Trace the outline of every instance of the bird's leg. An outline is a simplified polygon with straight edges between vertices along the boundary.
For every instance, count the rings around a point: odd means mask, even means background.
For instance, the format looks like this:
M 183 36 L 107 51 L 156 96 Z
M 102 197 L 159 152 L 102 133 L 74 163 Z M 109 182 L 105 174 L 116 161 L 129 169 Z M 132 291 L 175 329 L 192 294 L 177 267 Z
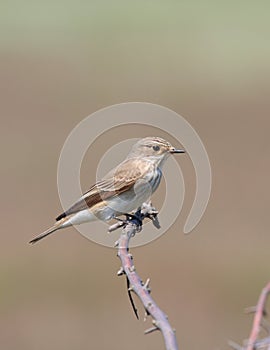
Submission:
M 133 214 L 128 214 L 130 213 L 124 214 L 126 217 L 126 221 L 134 223 L 137 227 L 137 232 L 140 232 L 142 230 L 143 220 L 142 216 L 141 215 L 141 210 L 140 208 Z
M 119 226 L 124 226 L 131 222 L 133 222 L 137 227 L 137 231 L 140 232 L 142 228 L 143 220 L 143 219 L 141 216 L 141 209 L 139 208 L 136 212 L 131 214 L 132 213 L 123 213 L 122 215 L 126 216 L 126 219 L 123 219 L 115 216 L 114 219 L 118 220 L 120 224 Z
M 117 223 L 109 227 L 108 232 L 111 232 L 121 227 L 125 227 L 127 224 L 132 222 L 137 228 L 136 232 L 140 232 L 142 229 L 143 219 L 148 218 L 151 220 L 155 227 L 159 229 L 160 227 L 159 221 L 157 215 L 158 215 L 158 211 L 153 207 L 151 202 L 148 203 L 144 203 L 141 208 L 140 206 L 134 213 L 122 213 L 122 215 L 126 216 L 126 219 L 124 219 L 120 218 L 115 215 L 111 218 L 118 221 Z

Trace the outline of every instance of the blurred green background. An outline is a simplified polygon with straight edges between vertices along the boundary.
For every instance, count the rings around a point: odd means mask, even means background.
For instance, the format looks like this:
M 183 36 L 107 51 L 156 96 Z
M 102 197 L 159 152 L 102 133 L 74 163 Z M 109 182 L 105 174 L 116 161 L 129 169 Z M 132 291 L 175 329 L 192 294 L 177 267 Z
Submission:
M 228 338 L 241 342 L 250 331 L 252 317 L 244 314 L 243 309 L 255 304 L 261 289 L 269 279 L 269 144 L 269 62 L 270 58 L 269 35 L 269 1 L 108 1 L 0 1 L 1 79 L 1 185 L 0 308 L 0 347 L 6 350 L 63 349 L 164 349 L 160 333 L 144 336 L 142 331 L 150 325 L 134 319 L 126 293 L 125 280 L 116 276 L 119 264 L 115 251 L 90 242 L 70 228 L 32 247 L 27 244 L 28 240 L 52 224 L 55 216 L 61 212 L 56 183 L 56 172 L 59 153 L 68 134 L 79 121 L 100 108 L 117 103 L 131 101 L 146 101 L 167 106 L 186 118 L 196 130 L 207 148 L 213 171 L 213 189 L 208 208 L 201 222 L 190 235 L 184 236 L 182 230 L 195 191 L 194 174 L 190 161 L 187 157 L 180 160 L 188 190 L 183 212 L 169 232 L 151 244 L 133 250 L 136 267 L 142 278 L 151 277 L 152 294 L 175 328 L 181 349 L 227 349 Z M 115 128 L 88 153 L 95 165 L 106 149 L 126 137 Z M 83 166 L 82 178 L 86 189 L 95 179 L 94 166 L 88 163 Z M 141 137 L 150 133 L 139 127 L 127 132 L 127 137 Z

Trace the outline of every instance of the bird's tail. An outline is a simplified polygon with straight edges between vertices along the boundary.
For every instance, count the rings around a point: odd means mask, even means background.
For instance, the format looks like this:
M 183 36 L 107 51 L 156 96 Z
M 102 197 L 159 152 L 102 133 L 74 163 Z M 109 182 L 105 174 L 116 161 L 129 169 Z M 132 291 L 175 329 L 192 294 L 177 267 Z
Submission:
M 35 237 L 30 241 L 28 242 L 31 244 L 35 244 L 35 243 L 49 235 L 62 228 L 65 228 L 61 225 L 63 225 L 63 220 L 59 221 L 60 222 L 55 223 L 55 225 L 51 227 L 47 230 L 43 232 Z

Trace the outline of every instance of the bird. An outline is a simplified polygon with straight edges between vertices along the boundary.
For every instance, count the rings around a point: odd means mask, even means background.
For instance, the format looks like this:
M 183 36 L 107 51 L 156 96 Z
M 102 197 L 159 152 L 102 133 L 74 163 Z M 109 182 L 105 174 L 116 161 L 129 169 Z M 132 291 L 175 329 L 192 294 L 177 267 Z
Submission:
M 160 183 L 162 175 L 162 167 L 167 158 L 172 154 L 181 153 L 185 153 L 185 150 L 175 148 L 167 141 L 159 137 L 145 137 L 136 142 L 132 147 L 125 160 L 113 169 L 103 178 L 95 183 L 88 191 L 84 193 L 80 199 L 67 210 L 58 216 L 54 225 L 47 230 L 34 237 L 29 243 L 33 244 L 53 233 L 59 230 L 73 225 L 77 225 L 96 220 L 109 221 L 112 219 L 117 219 L 119 216 L 128 214 L 137 209 L 145 202 L 150 199 L 151 195 L 155 192 Z

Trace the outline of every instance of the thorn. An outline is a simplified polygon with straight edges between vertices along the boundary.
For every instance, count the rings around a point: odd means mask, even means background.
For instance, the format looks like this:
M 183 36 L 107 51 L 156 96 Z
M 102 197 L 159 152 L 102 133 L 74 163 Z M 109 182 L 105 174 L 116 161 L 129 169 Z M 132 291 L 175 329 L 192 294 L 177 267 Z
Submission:
M 155 327 L 152 327 L 144 331 L 144 334 L 149 334 L 155 331 L 160 330 L 158 328 L 154 326 Z
M 126 224 L 122 221 L 119 221 L 109 227 L 107 231 L 109 233 L 110 233 L 118 229 L 119 228 L 124 226 Z M 118 220 L 120 219 L 116 218 L 114 219 Z
M 238 344 L 231 340 L 229 340 L 228 343 L 229 346 L 236 350 L 243 350 L 243 348 Z
M 245 309 L 245 313 L 248 313 L 246 314 L 251 313 L 255 313 L 257 310 L 257 306 L 251 306 L 253 307 L 249 307 Z
M 127 283 L 128 295 L 132 308 L 137 319 L 139 319 L 138 311 L 136 307 L 133 299 L 131 294 L 130 287 L 132 288 L 132 286 L 130 286 L 130 282 L 127 276 L 126 281 Z
M 128 289 L 129 293 L 130 292 L 134 290 L 133 286 L 130 286 Z
M 160 327 L 159 324 L 160 326 L 159 320 L 158 322 L 155 318 L 154 320 L 153 318 L 152 323 L 156 328 L 160 329 Z
M 148 277 L 144 285 L 144 286 L 146 289 L 149 288 L 150 281 L 150 277 L 149 279 Z
M 149 285 L 150 283 L 150 278 L 148 278 L 145 283 L 144 285 L 144 289 L 150 294 L 151 293 L 151 289 Z
M 120 276 L 124 274 L 125 274 L 125 272 L 123 268 L 124 267 L 120 267 L 120 268 L 117 273 L 118 276 Z
M 149 314 L 147 311 L 148 310 L 145 310 L 143 322 L 144 321 L 145 323 Z
M 115 248 L 119 246 L 119 241 L 117 240 L 114 244 L 114 246 Z
M 249 307 L 245 309 L 245 312 L 248 313 L 255 313 L 257 310 L 257 306 L 251 306 L 253 307 Z M 263 310 L 263 316 L 265 317 L 267 316 L 267 312 L 264 308 Z
M 134 265 L 130 267 L 129 270 L 131 272 L 137 271 L 136 270 Z

